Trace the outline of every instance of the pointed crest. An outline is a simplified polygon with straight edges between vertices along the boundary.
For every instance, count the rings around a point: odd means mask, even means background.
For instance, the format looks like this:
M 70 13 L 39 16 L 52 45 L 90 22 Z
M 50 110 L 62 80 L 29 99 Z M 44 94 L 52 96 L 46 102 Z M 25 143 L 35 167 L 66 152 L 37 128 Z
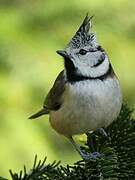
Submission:
M 78 48 L 82 46 L 84 46 L 90 44 L 91 41 L 93 37 L 93 33 L 89 33 L 89 31 L 91 27 L 91 20 L 93 17 L 94 16 L 89 17 L 88 14 L 87 14 L 83 22 L 78 30 L 74 36 L 71 40 L 68 46 L 72 47 L 73 48 Z

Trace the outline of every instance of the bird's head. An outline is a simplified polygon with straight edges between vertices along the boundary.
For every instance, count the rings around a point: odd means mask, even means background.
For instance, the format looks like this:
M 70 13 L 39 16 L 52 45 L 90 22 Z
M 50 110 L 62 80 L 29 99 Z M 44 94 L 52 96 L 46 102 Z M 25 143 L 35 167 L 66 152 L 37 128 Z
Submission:
M 92 17 L 88 17 L 88 15 L 87 15 L 84 20 L 80 27 L 65 49 L 57 51 L 57 53 L 64 57 L 65 67 L 65 69 L 67 73 L 67 77 L 73 77 L 70 75 L 75 75 L 93 78 L 95 78 L 103 75 L 108 71 L 109 67 L 109 60 L 106 53 L 101 47 L 98 43 L 96 39 L 96 35 L 93 33 L 89 32 L 89 31 L 91 28 L 91 21 Z

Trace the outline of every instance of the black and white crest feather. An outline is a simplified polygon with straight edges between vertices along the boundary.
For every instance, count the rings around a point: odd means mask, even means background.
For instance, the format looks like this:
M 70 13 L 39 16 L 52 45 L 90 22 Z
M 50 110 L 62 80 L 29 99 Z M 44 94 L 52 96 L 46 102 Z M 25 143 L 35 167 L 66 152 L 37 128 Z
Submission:
M 89 45 L 93 39 L 94 35 L 93 33 L 89 33 L 90 27 L 91 29 L 91 20 L 93 16 L 89 17 L 88 14 L 87 14 L 82 24 L 74 36 L 70 42 L 68 46 L 74 49 L 85 46 Z

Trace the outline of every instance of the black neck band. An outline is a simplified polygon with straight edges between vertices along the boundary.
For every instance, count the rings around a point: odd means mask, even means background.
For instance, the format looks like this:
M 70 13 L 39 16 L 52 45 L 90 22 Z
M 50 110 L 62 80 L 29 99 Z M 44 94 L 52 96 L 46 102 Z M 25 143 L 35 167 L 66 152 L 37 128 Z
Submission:
M 103 80 L 107 78 L 108 74 L 109 76 L 113 70 L 112 71 L 112 67 L 110 63 L 109 66 L 109 67 L 106 73 L 100 76 L 96 77 L 89 77 L 78 75 L 76 72 L 76 68 L 74 66 L 73 62 L 69 59 L 65 59 L 65 65 L 67 76 L 67 78 L 68 82 L 73 83 L 80 81 L 89 80 L 97 80 L 95 79 L 99 80 L 98 79 L 103 81 Z

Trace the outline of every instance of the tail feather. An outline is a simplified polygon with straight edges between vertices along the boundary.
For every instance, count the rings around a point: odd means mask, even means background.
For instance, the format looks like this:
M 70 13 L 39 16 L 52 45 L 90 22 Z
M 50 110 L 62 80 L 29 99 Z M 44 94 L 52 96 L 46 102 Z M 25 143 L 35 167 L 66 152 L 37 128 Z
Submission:
M 33 115 L 28 118 L 30 119 L 34 119 L 39 117 L 45 114 L 48 114 L 50 112 L 46 109 L 44 108 L 42 109 Z

